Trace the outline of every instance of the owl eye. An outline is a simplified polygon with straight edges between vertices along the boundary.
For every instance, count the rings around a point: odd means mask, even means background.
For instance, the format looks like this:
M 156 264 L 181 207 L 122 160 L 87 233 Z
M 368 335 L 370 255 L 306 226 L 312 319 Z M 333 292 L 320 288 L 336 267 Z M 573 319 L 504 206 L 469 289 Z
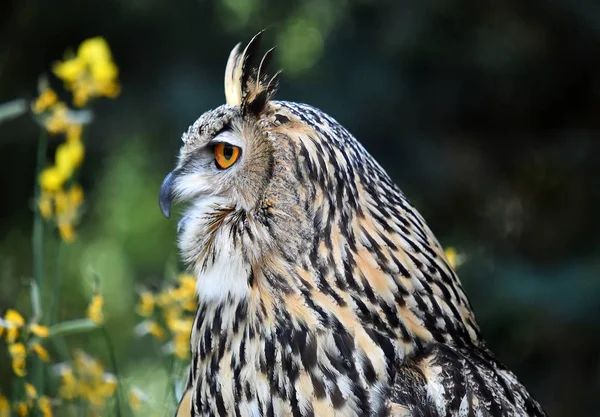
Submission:
M 226 169 L 232 166 L 236 161 L 239 157 L 240 153 L 240 148 L 236 146 L 232 145 L 228 143 L 217 143 L 214 148 L 215 162 L 218 168 L 222 169 Z

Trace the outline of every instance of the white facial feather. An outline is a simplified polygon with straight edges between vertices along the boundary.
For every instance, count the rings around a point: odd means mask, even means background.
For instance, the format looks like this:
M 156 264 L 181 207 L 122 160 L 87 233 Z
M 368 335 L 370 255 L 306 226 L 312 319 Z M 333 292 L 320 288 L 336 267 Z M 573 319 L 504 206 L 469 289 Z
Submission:
M 197 279 L 196 287 L 199 298 L 199 302 L 224 301 L 229 298 L 240 299 L 248 295 L 249 290 L 248 283 L 248 277 L 250 273 L 250 266 L 239 249 L 232 246 L 228 228 L 224 225 L 216 231 L 212 245 L 215 251 L 214 262 L 212 257 L 205 262 L 196 260 L 194 267 Z M 222 198 L 211 196 L 200 198 L 188 209 L 181 222 L 179 238 L 179 246 L 184 257 L 190 257 L 191 254 L 198 254 L 198 248 L 204 246 L 209 238 L 207 232 L 210 213 L 214 212 L 215 207 L 227 206 L 227 201 Z M 197 239 L 200 235 L 204 239 Z
M 196 287 L 200 302 L 205 301 L 224 301 L 229 297 L 236 299 L 241 299 L 247 296 L 249 291 L 248 282 L 248 276 L 250 272 L 250 267 L 243 259 L 242 255 L 239 250 L 233 249 L 226 237 L 216 242 L 216 255 L 214 263 L 210 264 L 202 271 L 198 273 Z M 223 234 L 220 230 L 217 234 L 221 235 Z
M 211 186 L 208 175 L 202 173 L 186 174 L 177 179 L 175 187 L 175 196 L 177 201 L 188 201 L 199 196 L 213 194 L 215 185 Z

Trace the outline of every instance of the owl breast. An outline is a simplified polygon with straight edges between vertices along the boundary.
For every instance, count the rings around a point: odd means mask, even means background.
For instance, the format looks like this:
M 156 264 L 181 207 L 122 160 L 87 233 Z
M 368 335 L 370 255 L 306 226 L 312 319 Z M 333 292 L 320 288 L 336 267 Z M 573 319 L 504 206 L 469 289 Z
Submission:
M 327 324 L 320 321 L 317 326 L 308 326 L 298 315 L 291 303 L 267 306 L 262 302 L 255 303 L 253 288 L 248 298 L 237 302 L 230 298 L 225 303 L 205 302 L 200 305 L 192 335 L 193 357 L 191 375 L 193 394 L 192 405 L 199 408 L 196 415 L 218 415 L 265 416 L 269 415 L 322 416 L 385 415 L 386 400 L 394 373 L 390 371 L 395 367 L 382 350 L 373 346 L 366 352 L 359 335 L 344 326 L 333 314 L 316 305 L 313 307 L 328 315 Z M 333 326 L 338 331 L 327 330 L 325 326 Z

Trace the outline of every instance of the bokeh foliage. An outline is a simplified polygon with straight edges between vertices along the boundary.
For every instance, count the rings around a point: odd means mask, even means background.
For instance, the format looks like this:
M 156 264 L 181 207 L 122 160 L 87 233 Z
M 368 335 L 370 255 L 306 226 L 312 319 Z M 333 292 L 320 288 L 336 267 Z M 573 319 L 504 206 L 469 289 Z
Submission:
M 170 380 L 151 346 L 134 337 L 136 289 L 158 287 L 180 269 L 175 247 L 175 222 L 163 220 L 157 207 L 157 194 L 162 176 L 172 168 L 181 132 L 204 111 L 223 103 L 222 78 L 226 57 L 233 45 L 267 26 L 266 40 L 278 45 L 276 65 L 285 69 L 278 98 L 309 103 L 328 112 L 353 132 L 388 171 L 429 222 L 444 245 L 453 245 L 468 258 L 459 271 L 489 345 L 520 377 L 553 416 L 596 416 L 595 393 L 600 392 L 600 201 L 600 6 L 583 0 L 481 2 L 473 0 L 338 0 L 285 2 L 270 0 L 87 1 L 8 0 L 0 3 L 0 102 L 36 96 L 35 81 L 70 45 L 74 50 L 84 38 L 101 35 L 109 41 L 119 66 L 123 91 L 118 101 L 94 104 L 95 126 L 86 136 L 86 161 L 80 176 L 87 202 L 77 242 L 61 249 L 64 266 L 60 318 L 72 318 L 84 310 L 92 291 L 93 275 L 101 275 L 106 318 L 125 377 L 146 388 L 159 407 Z M 23 118 L 0 125 L 0 175 L 3 195 L 0 212 L 0 311 L 12 306 L 26 312 L 29 307 L 27 282 L 31 275 L 31 191 L 34 180 L 37 128 Z M 106 354 L 102 340 L 82 336 L 70 342 L 102 356 Z M 48 258 L 57 255 L 56 236 L 46 240 Z M 10 371 L 2 361 L 0 379 Z M 58 144 L 50 143 L 49 159 Z

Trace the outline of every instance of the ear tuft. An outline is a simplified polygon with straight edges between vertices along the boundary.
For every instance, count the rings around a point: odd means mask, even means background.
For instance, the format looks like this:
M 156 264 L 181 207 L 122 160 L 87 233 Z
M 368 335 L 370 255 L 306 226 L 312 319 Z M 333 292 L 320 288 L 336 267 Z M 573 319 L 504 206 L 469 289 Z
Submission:
M 240 44 L 236 45 L 230 54 L 225 71 L 225 89 L 226 103 L 235 106 L 240 106 L 243 114 L 259 115 L 262 111 L 275 94 L 278 86 L 277 77 L 280 72 L 270 79 L 267 77 L 266 70 L 271 59 L 274 47 L 267 51 L 259 61 L 260 40 L 264 31 L 261 31 L 251 39 L 242 52 Z

